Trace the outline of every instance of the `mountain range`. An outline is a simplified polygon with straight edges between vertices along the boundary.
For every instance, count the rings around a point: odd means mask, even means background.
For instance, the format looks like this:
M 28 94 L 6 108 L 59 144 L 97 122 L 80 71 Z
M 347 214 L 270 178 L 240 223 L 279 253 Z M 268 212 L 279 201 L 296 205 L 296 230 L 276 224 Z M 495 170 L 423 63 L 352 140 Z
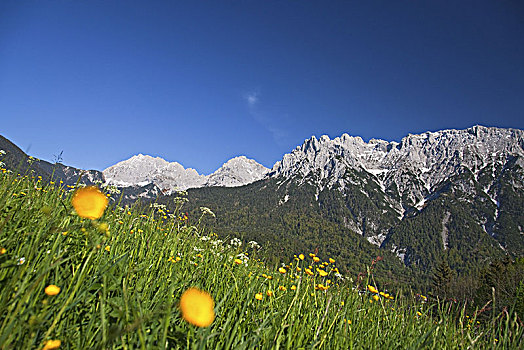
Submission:
M 119 188 L 126 200 L 156 200 L 171 206 L 179 190 L 187 190 L 189 202 L 186 209 L 196 217 L 200 206 L 206 206 L 216 213 L 216 218 L 205 218 L 215 231 L 226 237 L 238 237 L 245 241 L 254 240 L 260 243 L 278 262 L 294 252 L 317 251 L 321 255 L 337 257 L 348 272 L 355 273 L 364 269 L 366 264 L 379 254 L 385 259 L 383 274 L 403 275 L 406 269 L 427 275 L 444 259 L 457 274 L 465 274 L 503 256 L 523 257 L 524 251 L 524 130 L 476 126 L 464 130 L 445 130 L 405 136 L 400 142 L 372 139 L 367 142 L 347 134 L 331 139 L 327 136 L 309 138 L 269 169 L 243 156 L 231 159 L 215 172 L 206 176 L 174 162 L 139 154 L 99 172 L 90 169 L 83 178 L 86 183 L 103 182 Z M 65 183 L 76 183 L 81 170 L 39 160 L 30 166 L 36 172 L 63 179 Z M 26 155 L 6 139 L 0 138 L 0 148 L 7 152 L 3 160 L 11 168 L 23 163 L 22 172 L 27 166 Z

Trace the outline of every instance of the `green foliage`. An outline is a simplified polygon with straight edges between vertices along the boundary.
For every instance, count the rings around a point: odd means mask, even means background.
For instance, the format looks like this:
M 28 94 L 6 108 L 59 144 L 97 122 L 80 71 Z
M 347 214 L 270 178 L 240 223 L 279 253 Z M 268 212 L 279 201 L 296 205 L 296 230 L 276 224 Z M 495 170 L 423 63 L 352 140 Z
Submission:
M 3 173 L 0 177 L 0 342 L 5 349 L 41 349 L 48 339 L 59 339 L 65 349 L 121 349 L 206 348 L 213 349 L 328 348 L 444 348 L 489 347 L 518 348 L 522 346 L 523 331 L 518 322 L 502 315 L 491 323 L 479 324 L 467 320 L 458 305 L 451 309 L 444 305 L 419 302 L 412 297 L 390 289 L 389 293 L 396 294 L 393 301 L 381 294 L 372 299 L 373 293 L 355 289 L 351 282 L 337 280 L 332 262 L 323 268 L 329 275 L 322 278 L 315 269 L 319 265 L 307 257 L 304 261 L 297 259 L 287 263 L 286 272 L 282 273 L 253 257 L 247 259 L 242 248 L 227 248 L 209 229 L 207 220 L 220 220 L 220 213 L 214 218 L 201 212 L 188 222 L 179 214 L 156 204 L 144 213 L 135 208 L 111 206 L 98 221 L 83 220 L 76 216 L 70 203 L 72 193 L 69 188 L 51 185 L 26 177 L 18 177 Z M 193 286 L 209 292 L 215 301 L 216 318 L 209 328 L 198 328 L 183 321 L 177 306 L 181 293 Z M 289 220 L 290 228 L 302 222 L 292 217 L 285 219 L 269 211 L 266 221 Z M 321 223 L 313 221 L 308 228 L 324 239 Z M 46 295 L 45 287 L 55 285 L 61 289 L 57 295 Z M 314 277 L 303 273 L 309 264 L 313 265 Z M 240 265 L 232 262 L 237 256 L 246 259 Z M 374 275 L 366 274 L 366 283 L 372 283 Z M 318 289 L 319 284 L 332 286 L 326 290 Z M 255 299 L 256 293 L 262 293 L 262 300 Z M 330 256 L 323 252 L 322 261 Z
M 504 309 L 513 310 L 522 318 L 524 315 L 522 307 L 523 302 L 522 285 L 524 281 L 524 259 L 518 259 L 514 261 L 507 258 L 503 260 L 498 260 L 492 263 L 480 272 L 480 285 L 477 290 L 476 297 L 478 305 L 484 304 L 495 297 L 495 305 L 492 306 L 494 313 L 499 313 Z
M 316 198 L 316 187 L 306 182 L 300 185 L 292 181 L 281 182 L 272 180 L 262 181 L 239 188 L 201 188 L 188 190 L 188 201 L 182 209 L 188 211 L 191 217 L 200 217 L 200 207 L 209 207 L 217 217 L 206 217 L 202 222 L 206 228 L 215 232 L 224 240 L 239 237 L 244 243 L 255 241 L 261 245 L 269 265 L 274 266 L 284 262 L 293 254 L 314 252 L 324 260 L 331 256 L 338 261 L 341 271 L 355 279 L 359 273 L 366 272 L 366 266 L 378 256 L 382 256 L 383 260 L 376 269 L 376 276 L 381 283 L 398 287 L 407 285 L 412 272 L 405 268 L 395 255 L 368 242 L 365 236 L 356 233 L 347 225 L 356 215 L 365 218 L 363 210 L 364 203 L 353 196 L 346 198 L 339 191 L 325 190 L 318 193 L 318 202 Z M 160 203 L 173 207 L 174 196 L 159 199 Z M 368 204 L 380 212 L 376 204 Z
M 445 300 L 451 295 L 451 284 L 453 277 L 453 272 L 446 261 L 444 259 L 437 267 L 432 279 L 433 279 L 433 285 L 436 292 L 438 296 Z

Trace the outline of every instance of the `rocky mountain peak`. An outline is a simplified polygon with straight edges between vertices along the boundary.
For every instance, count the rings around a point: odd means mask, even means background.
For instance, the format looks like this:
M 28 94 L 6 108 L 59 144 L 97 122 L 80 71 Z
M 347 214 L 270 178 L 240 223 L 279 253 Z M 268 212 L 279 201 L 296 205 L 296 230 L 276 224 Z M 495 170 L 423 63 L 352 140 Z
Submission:
M 120 162 L 104 170 L 103 172 L 106 182 L 120 186 L 142 186 L 149 183 L 154 183 L 162 189 L 166 188 L 169 189 L 175 188 L 186 189 L 192 187 L 199 187 L 205 182 L 205 178 L 194 169 L 190 168 L 186 169 L 180 164 L 176 162 L 169 162 L 159 157 L 154 157 L 147 155 L 139 154 Z
M 444 130 L 436 132 L 427 132 L 420 134 L 410 134 L 398 142 L 372 139 L 368 142 L 363 141 L 361 137 L 344 134 L 331 140 L 328 136 L 324 135 L 318 139 L 313 136 L 274 165 L 271 176 L 279 176 L 304 178 L 313 173 L 320 189 L 347 182 L 344 178 L 347 170 L 363 170 L 372 175 L 371 179 L 377 183 L 385 191 L 394 186 L 400 198 L 404 197 L 403 206 L 411 205 L 425 198 L 435 186 L 462 168 L 466 168 L 476 175 L 480 170 L 497 162 L 506 162 L 509 156 L 524 155 L 524 131 L 515 129 L 504 129 L 477 125 L 464 130 Z
M 103 172 L 106 182 L 112 184 L 123 187 L 134 186 L 142 186 L 152 183 L 159 187 L 165 193 L 170 193 L 174 190 L 184 190 L 190 188 L 194 188 L 210 186 L 223 186 L 228 187 L 241 186 L 261 179 L 267 174 L 269 170 L 255 161 L 244 156 L 240 156 L 229 160 L 219 169 L 209 176 L 199 174 L 195 169 L 189 168 L 185 168 L 180 164 L 176 162 L 169 162 L 159 157 L 154 157 L 147 155 L 139 154 L 120 162 L 104 170 Z
M 206 186 L 214 186 L 235 187 L 240 186 L 254 182 L 264 178 L 269 171 L 269 169 L 258 163 L 254 160 L 243 156 L 239 156 L 229 160 L 220 168 L 212 174 L 207 177 Z

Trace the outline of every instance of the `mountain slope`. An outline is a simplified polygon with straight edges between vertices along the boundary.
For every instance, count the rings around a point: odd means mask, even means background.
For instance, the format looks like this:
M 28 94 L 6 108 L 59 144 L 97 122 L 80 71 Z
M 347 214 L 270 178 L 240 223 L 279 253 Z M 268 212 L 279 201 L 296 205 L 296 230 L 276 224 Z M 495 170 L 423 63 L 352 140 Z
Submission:
M 197 206 L 207 206 L 218 214 L 214 226 L 219 234 L 242 237 L 246 240 L 262 240 L 278 258 L 280 248 L 288 253 L 316 249 L 323 253 L 339 257 L 350 272 L 357 273 L 374 254 L 386 256 L 388 266 L 397 275 L 422 273 L 427 279 L 440 261 L 445 260 L 459 274 L 468 274 L 501 257 L 524 257 L 524 218 L 522 211 L 524 201 L 523 130 L 476 127 L 463 130 L 449 130 L 408 136 L 398 143 L 375 140 L 368 141 L 346 135 L 331 140 L 326 136 L 307 140 L 276 164 L 266 179 L 234 190 L 210 188 L 189 190 L 189 209 L 193 209 L 193 215 L 199 215 Z M 390 260 L 391 253 L 409 269 L 401 273 Z
M 52 180 L 57 182 L 60 181 L 67 185 L 74 185 L 79 181 L 86 184 L 93 184 L 97 182 L 103 182 L 104 178 L 102 172 L 95 170 L 83 170 L 72 167 L 66 166 L 60 163 L 53 164 L 46 161 L 30 157 L 17 146 L 7 139 L 0 135 L 0 149 L 6 153 L 0 160 L 4 163 L 6 168 L 14 172 L 36 176 L 41 176 L 46 181 Z

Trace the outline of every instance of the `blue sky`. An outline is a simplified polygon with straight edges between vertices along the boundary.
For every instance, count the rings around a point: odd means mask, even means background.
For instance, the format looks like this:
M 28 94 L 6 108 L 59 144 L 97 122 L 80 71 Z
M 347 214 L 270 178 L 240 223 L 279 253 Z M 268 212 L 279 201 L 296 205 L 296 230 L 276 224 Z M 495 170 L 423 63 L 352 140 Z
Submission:
M 272 1 L 268 0 L 206 1 L 0 1 L 0 133 L 34 156 L 49 160 L 62 151 L 64 164 L 100 170 L 138 153 L 160 156 L 208 175 L 232 157 L 244 154 L 268 167 L 312 135 L 336 137 L 345 132 L 365 139 L 378 138 L 397 141 L 408 134 L 448 128 L 465 128 L 476 124 L 524 129 L 524 4 L 519 0 L 496 1 Z

